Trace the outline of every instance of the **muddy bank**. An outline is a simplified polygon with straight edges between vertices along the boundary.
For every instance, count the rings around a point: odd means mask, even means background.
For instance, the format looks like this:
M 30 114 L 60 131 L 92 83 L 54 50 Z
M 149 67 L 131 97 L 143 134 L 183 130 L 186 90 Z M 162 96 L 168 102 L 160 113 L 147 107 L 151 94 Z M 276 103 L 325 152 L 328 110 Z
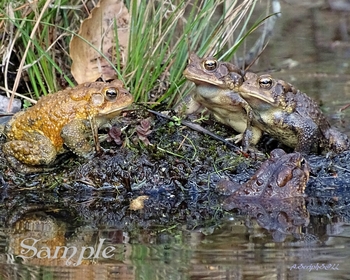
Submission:
M 1 186 L 0 223 L 11 227 L 15 222 L 26 214 L 41 211 L 73 223 L 86 224 L 96 227 L 106 225 L 125 230 L 132 230 L 157 226 L 166 228 L 181 224 L 189 228 L 217 225 L 224 218 L 232 214 L 222 209 L 221 204 L 223 198 L 216 188 L 216 184 L 223 177 L 241 183 L 247 181 L 261 164 L 273 147 L 270 142 L 268 147 L 262 142 L 259 148 L 262 152 L 256 158 L 246 157 L 233 151 L 229 146 L 204 134 L 144 111 L 137 114 L 131 113 L 117 125 L 123 127 L 129 125 L 122 135 L 123 145 L 117 145 L 113 142 L 102 142 L 104 150 L 89 161 L 72 155 L 65 157 L 58 167 L 49 172 L 31 175 L 19 174 L 8 167 L 5 159 L 1 156 Z M 346 206 L 350 203 L 350 152 L 345 152 L 338 155 L 311 156 L 307 157 L 311 167 L 311 176 L 306 189 L 306 208 L 313 215 L 340 216 L 349 221 L 350 208 Z M 224 138 L 233 136 L 233 130 L 208 119 L 201 125 Z M 146 137 L 152 145 L 147 145 L 137 135 L 135 128 L 145 117 L 150 119 L 152 132 Z M 147 196 L 139 210 L 130 210 L 130 202 L 141 196 Z

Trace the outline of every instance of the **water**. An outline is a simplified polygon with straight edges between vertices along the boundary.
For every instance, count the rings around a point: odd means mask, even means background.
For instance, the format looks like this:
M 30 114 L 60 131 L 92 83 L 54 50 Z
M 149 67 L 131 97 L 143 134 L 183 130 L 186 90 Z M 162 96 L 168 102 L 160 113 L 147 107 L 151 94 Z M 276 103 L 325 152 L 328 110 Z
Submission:
M 150 228 L 132 232 L 121 229 L 108 219 L 102 221 L 96 226 L 77 222 L 72 226 L 73 217 L 68 221 L 55 214 L 55 209 L 34 209 L 14 223 L 4 228 L 0 228 L 0 279 L 350 279 L 350 226 L 348 213 L 350 193 L 342 193 L 342 203 L 338 203 L 337 197 L 329 198 L 330 212 L 312 211 L 310 217 L 304 217 L 301 213 L 289 212 L 286 206 L 282 204 L 276 209 L 272 209 L 265 205 L 263 217 L 257 215 L 253 218 L 243 213 L 233 213 L 218 224 L 207 227 L 191 229 L 181 225 L 175 225 L 171 228 L 156 227 L 156 220 Z M 348 41 L 335 41 L 336 30 L 348 14 L 336 12 L 326 9 L 298 7 L 282 3 L 283 15 L 269 46 L 253 71 L 272 72 L 273 76 L 290 82 L 322 104 L 322 109 L 333 125 L 350 136 L 350 108 L 340 113 L 338 110 L 350 102 L 350 45 Z M 306 201 L 307 210 L 311 210 L 310 201 Z
M 169 231 L 160 232 L 150 231 L 139 232 L 134 238 L 128 232 L 114 229 L 92 229 L 87 226 L 76 229 L 74 234 L 64 229 L 64 222 L 38 215 L 30 218 L 31 230 L 21 234 L 16 226 L 10 235 L 3 235 L 0 243 L 1 279 L 257 279 L 348 279 L 350 268 L 348 263 L 350 240 L 350 227 L 348 222 L 332 222 L 324 218 L 312 217 L 309 226 L 297 228 L 302 239 L 289 236 L 282 242 L 275 242 L 270 231 L 259 227 L 257 223 L 242 216 L 234 216 L 213 230 L 185 230 L 173 232 Z M 64 254 L 64 248 L 71 248 Z M 61 251 L 55 254 L 58 247 Z M 45 223 L 45 230 L 41 229 Z

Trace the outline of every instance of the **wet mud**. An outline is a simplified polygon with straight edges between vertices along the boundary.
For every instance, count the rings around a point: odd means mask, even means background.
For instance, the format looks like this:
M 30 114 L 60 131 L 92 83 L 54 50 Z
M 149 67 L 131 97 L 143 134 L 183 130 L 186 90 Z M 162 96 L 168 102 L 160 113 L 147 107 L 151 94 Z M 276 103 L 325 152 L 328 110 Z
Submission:
M 230 211 L 225 211 L 221 205 L 225 197 L 217 188 L 217 184 L 222 178 L 241 183 L 247 182 L 260 166 L 273 147 L 268 138 L 258 147 L 262 151 L 253 157 L 238 153 L 223 143 L 205 134 L 143 110 L 130 112 L 115 125 L 128 128 L 121 135 L 122 145 L 118 145 L 113 142 L 102 142 L 102 152 L 89 160 L 83 159 L 71 154 L 66 155 L 58 165 L 49 172 L 27 175 L 21 174 L 10 168 L 1 153 L 0 161 L 1 167 L 0 178 L 1 182 L 0 223 L 10 228 L 26 216 L 41 213 L 65 222 L 69 228 L 89 225 L 93 228 L 110 227 L 131 232 L 148 229 L 156 232 L 176 227 L 189 229 L 217 227 L 233 213 L 255 217 L 264 210 L 271 217 L 280 215 L 281 207 L 285 209 L 283 221 L 290 221 L 289 217 L 301 216 L 306 226 L 310 218 L 305 219 L 305 210 L 313 216 L 326 216 L 349 221 L 350 207 L 350 174 L 349 170 L 350 152 L 346 151 L 340 154 L 310 155 L 306 158 L 311 168 L 310 178 L 305 191 L 305 198 L 301 198 L 302 202 L 296 202 L 297 207 L 292 207 L 294 202 L 289 203 L 284 201 L 273 203 L 259 201 L 245 203 Z M 203 127 L 225 138 L 234 135 L 231 129 L 210 119 L 202 123 Z M 275 218 L 268 218 L 263 224 L 267 228 L 278 228 L 285 233 L 286 224 Z M 147 141 L 136 133 L 136 128 L 145 118 L 149 123 Z M 300 225 L 300 220 L 293 218 L 296 224 Z M 131 206 L 139 202 L 138 207 Z

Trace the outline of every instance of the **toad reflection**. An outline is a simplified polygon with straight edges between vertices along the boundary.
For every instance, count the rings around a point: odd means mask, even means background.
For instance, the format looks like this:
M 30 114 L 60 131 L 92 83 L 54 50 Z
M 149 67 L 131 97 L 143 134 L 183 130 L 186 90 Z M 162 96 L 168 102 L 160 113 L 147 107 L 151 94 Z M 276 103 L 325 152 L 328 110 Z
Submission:
M 276 149 L 271 152 L 271 157 L 265 161 L 256 173 L 252 177 L 249 181 L 241 185 L 232 181 L 222 180 L 217 184 L 217 190 L 225 195 L 230 195 L 223 202 L 223 208 L 229 211 L 235 209 L 241 213 L 256 219 L 258 224 L 271 232 L 275 241 L 283 241 L 287 235 L 298 233 L 298 227 L 309 224 L 309 214 L 305 206 L 305 202 L 303 197 L 306 184 L 309 178 L 309 165 L 299 152 L 287 154 L 281 149 Z

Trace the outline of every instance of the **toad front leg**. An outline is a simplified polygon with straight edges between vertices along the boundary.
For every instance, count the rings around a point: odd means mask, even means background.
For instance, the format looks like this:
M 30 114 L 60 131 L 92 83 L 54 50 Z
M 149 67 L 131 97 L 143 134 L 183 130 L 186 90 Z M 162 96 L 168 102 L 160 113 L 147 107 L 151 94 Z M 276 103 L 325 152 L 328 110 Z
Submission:
M 245 131 L 243 133 L 242 141 L 242 145 L 245 150 L 248 150 L 251 144 L 256 145 L 259 141 L 261 138 L 262 134 L 262 130 L 253 124 L 259 123 L 261 119 L 260 115 L 254 113 L 254 112 L 248 103 L 247 103 L 243 98 L 241 102 L 241 106 L 245 109 L 246 113 L 247 122 Z
M 286 122 L 288 126 L 291 131 L 295 131 L 297 138 L 297 142 L 294 148 L 294 152 L 299 152 L 305 155 L 311 153 L 309 152 L 315 149 L 316 151 L 320 148 L 319 146 L 321 137 L 321 133 L 319 128 L 317 124 L 311 119 L 303 117 L 297 114 L 291 114 L 286 118 Z
M 93 148 L 91 144 L 92 140 L 92 131 L 91 127 L 90 122 L 84 120 L 76 119 L 65 125 L 62 129 L 61 135 L 67 148 L 79 156 L 86 157 L 91 157 L 93 153 Z

